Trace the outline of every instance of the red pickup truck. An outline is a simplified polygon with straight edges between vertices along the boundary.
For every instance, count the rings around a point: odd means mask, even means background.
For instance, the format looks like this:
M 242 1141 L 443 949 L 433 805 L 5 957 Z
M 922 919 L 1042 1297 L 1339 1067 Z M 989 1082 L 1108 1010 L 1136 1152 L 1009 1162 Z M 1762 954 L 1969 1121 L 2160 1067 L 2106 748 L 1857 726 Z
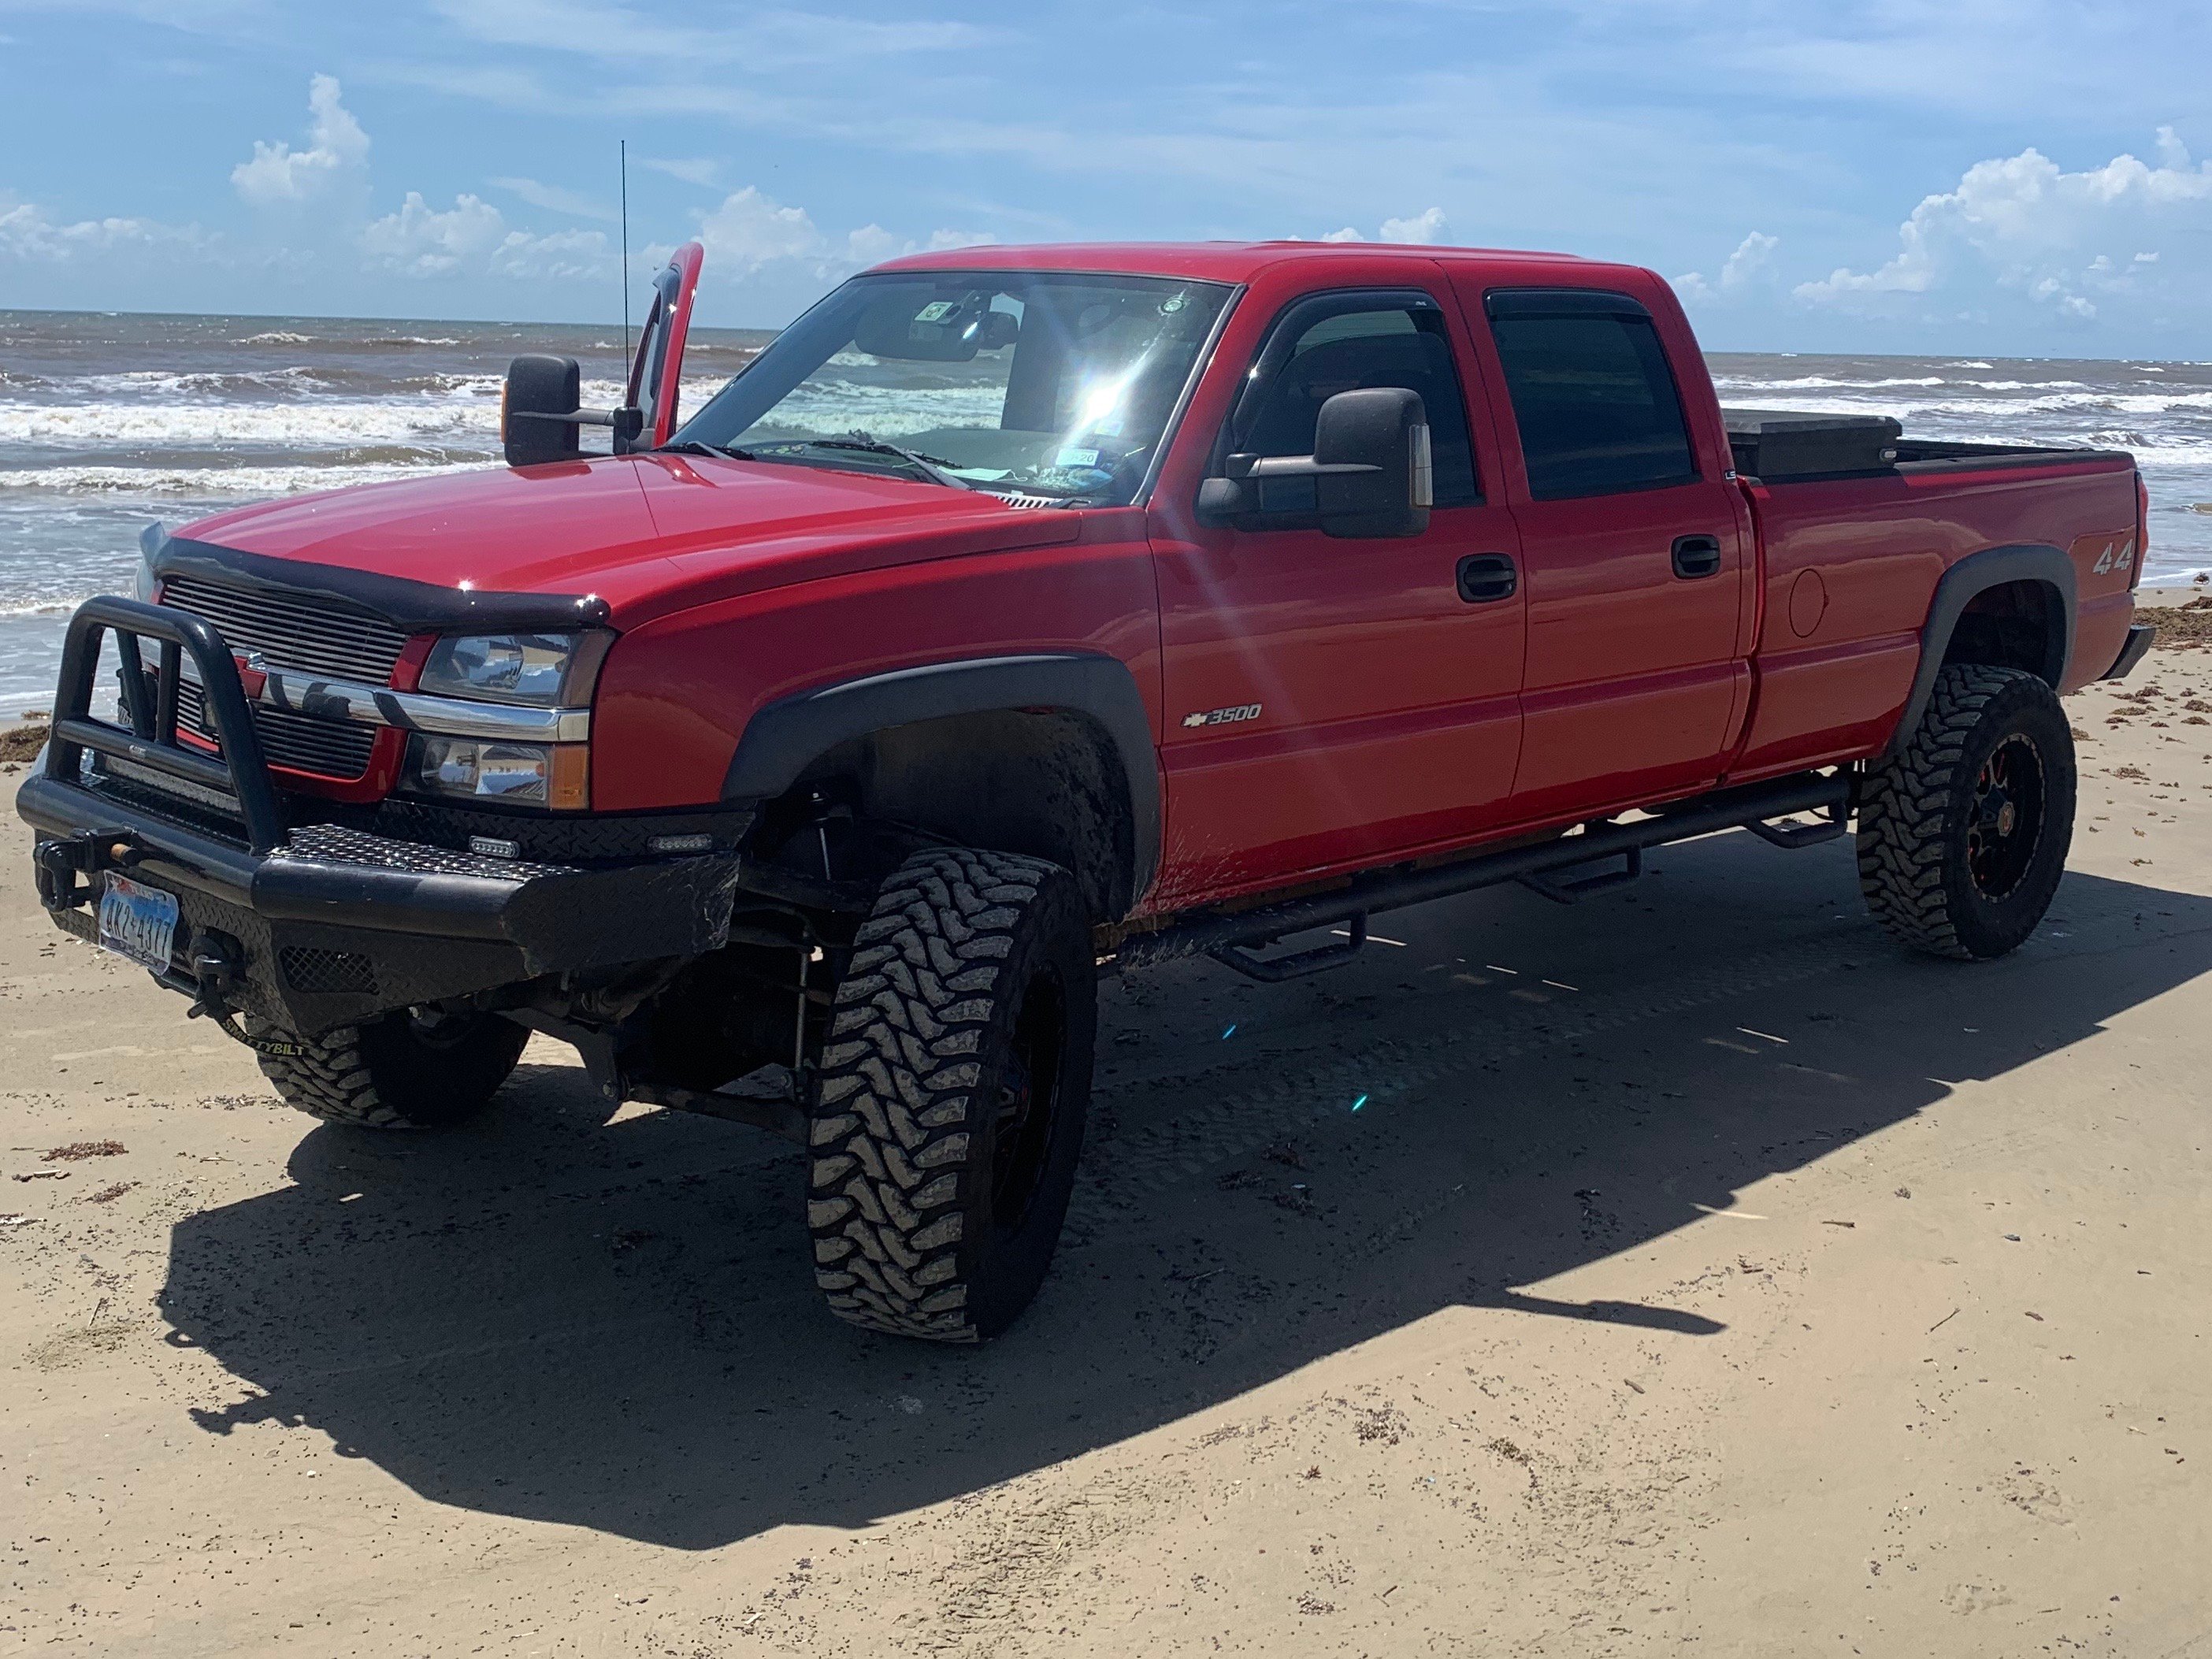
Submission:
M 582 410 L 573 361 L 526 356 L 509 371 L 505 467 L 301 497 L 149 535 L 141 593 L 89 600 L 72 621 L 47 755 L 21 791 L 42 900 L 60 927 L 137 959 L 245 1042 L 290 1103 L 339 1124 L 447 1124 L 487 1103 L 535 1029 L 574 1043 L 604 1094 L 757 1124 L 808 1149 L 812 1253 L 829 1305 L 856 1324 L 941 1340 L 988 1337 L 1018 1315 L 1046 1273 L 1070 1194 L 1091 1082 L 1097 975 L 1197 953 L 1265 981 L 1323 969 L 1357 952 L 1376 912 L 1510 880 L 1565 900 L 1634 875 L 1647 848 L 1738 825 L 1786 847 L 1855 835 L 1867 902 L 1905 945 L 1961 959 L 2011 950 L 2043 916 L 2068 852 L 2076 784 L 2061 693 L 2130 670 L 2149 641 L 2133 617 L 2145 498 L 2128 454 L 1914 441 L 1890 421 L 1722 410 L 1676 299 L 1650 271 L 1553 254 L 1269 243 L 969 250 L 896 260 L 836 289 L 687 419 L 677 401 L 700 251 L 686 247 L 661 276 L 621 408 Z M 611 427 L 613 453 L 583 453 L 588 425 Z

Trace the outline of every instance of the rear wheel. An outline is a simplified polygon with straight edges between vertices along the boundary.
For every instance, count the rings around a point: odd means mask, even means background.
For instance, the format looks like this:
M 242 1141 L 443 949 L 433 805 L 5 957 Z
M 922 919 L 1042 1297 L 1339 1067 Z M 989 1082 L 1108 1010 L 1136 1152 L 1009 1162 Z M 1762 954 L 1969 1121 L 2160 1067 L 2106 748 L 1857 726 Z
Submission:
M 299 1051 L 292 1055 L 258 1054 L 259 1066 L 288 1104 L 329 1122 L 374 1128 L 428 1128 L 457 1124 L 481 1109 L 516 1066 L 530 1034 L 526 1029 L 494 1014 L 436 1017 L 428 1011 L 401 1010 L 362 1025 L 336 1028 L 313 1038 L 301 1037 L 261 1020 L 248 1020 L 249 1035 L 282 1038 Z
M 938 1340 L 973 1341 L 1002 1331 L 1032 1299 L 1051 1261 L 1070 1199 L 1090 1092 L 1096 1018 L 1095 974 L 1087 916 L 1073 876 L 1052 863 L 1009 854 L 944 848 L 912 856 L 884 883 L 838 989 L 811 1107 L 810 1213 L 817 1284 L 839 1317 L 869 1328 Z
M 1917 950 L 1956 959 L 1985 959 L 2007 953 L 2026 939 L 2042 919 L 2057 890 L 2069 849 L 2075 805 L 2075 761 L 2069 726 L 2055 694 L 2043 679 L 2018 669 L 1955 664 L 1941 670 L 1925 713 L 1902 750 L 1869 769 L 1859 811 L 1857 845 L 1862 887 L 1870 910 L 1894 937 Z

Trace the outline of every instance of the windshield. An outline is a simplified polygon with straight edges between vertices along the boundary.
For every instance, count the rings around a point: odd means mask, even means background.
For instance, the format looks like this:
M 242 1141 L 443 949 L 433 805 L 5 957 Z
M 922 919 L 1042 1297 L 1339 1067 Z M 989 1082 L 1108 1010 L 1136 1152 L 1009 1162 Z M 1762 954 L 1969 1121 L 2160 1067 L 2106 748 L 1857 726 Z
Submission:
M 742 451 L 749 459 L 876 472 L 1060 503 L 1121 504 L 1132 501 L 1230 290 L 1218 283 L 1129 276 L 1025 272 L 929 273 L 867 276 L 852 280 L 802 316 L 675 434 L 672 442 Z

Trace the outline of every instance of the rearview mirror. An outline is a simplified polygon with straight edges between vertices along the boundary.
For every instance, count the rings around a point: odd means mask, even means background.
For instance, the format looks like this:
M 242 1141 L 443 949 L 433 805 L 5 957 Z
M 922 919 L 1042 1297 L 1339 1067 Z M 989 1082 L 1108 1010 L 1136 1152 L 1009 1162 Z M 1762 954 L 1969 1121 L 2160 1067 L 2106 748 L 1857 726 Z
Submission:
M 516 356 L 510 363 L 503 391 L 501 428 L 507 464 L 517 467 L 574 459 L 581 453 L 579 440 L 580 366 L 574 358 L 532 354 Z
M 919 303 L 909 291 L 878 301 L 864 313 L 854 336 L 854 349 L 876 357 L 897 361 L 962 362 L 971 361 L 981 350 L 998 349 L 1012 342 L 1019 325 L 1012 314 L 991 311 L 988 293 L 933 296 Z
M 1343 392 L 1327 398 L 1317 413 L 1314 454 L 1297 457 L 1228 456 L 1224 476 L 1204 481 L 1197 503 L 1201 521 L 1228 522 L 1270 510 L 1281 490 L 1266 488 L 1278 480 L 1310 480 L 1319 529 L 1334 537 L 1363 538 L 1404 538 L 1421 534 L 1428 526 L 1434 494 L 1430 434 L 1421 397 L 1407 388 L 1381 387 Z

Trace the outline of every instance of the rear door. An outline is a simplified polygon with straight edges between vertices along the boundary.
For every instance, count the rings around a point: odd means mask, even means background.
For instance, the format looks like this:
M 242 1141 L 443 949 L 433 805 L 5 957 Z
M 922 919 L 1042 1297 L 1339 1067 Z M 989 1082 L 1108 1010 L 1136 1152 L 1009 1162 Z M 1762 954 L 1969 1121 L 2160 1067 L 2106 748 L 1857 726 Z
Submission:
M 1697 790 L 1717 781 L 1748 674 L 1737 653 L 1744 570 L 1752 549 L 1727 457 L 1692 434 L 1679 374 L 1650 310 L 1633 295 L 1595 289 L 1486 286 L 1474 271 L 1454 275 L 1499 410 L 1512 514 L 1518 526 L 1528 608 L 1522 750 L 1513 805 L 1515 819 L 1549 817 Z
M 1468 837 L 1504 813 L 1518 750 L 1522 617 L 1512 516 L 1498 498 L 1493 427 L 1463 372 L 1466 339 L 1440 281 L 1432 286 L 1332 289 L 1282 303 L 1255 342 L 1222 348 L 1243 390 L 1213 440 L 1212 471 L 1230 451 L 1265 456 L 1311 453 L 1320 404 L 1338 391 L 1396 386 L 1420 392 L 1431 432 L 1436 502 L 1427 531 L 1408 538 L 1338 539 L 1319 530 L 1310 479 L 1266 485 L 1261 511 L 1234 525 L 1200 525 L 1188 495 L 1163 493 L 1153 503 L 1151 532 L 1160 587 L 1171 854 L 1162 883 L 1167 902 Z

